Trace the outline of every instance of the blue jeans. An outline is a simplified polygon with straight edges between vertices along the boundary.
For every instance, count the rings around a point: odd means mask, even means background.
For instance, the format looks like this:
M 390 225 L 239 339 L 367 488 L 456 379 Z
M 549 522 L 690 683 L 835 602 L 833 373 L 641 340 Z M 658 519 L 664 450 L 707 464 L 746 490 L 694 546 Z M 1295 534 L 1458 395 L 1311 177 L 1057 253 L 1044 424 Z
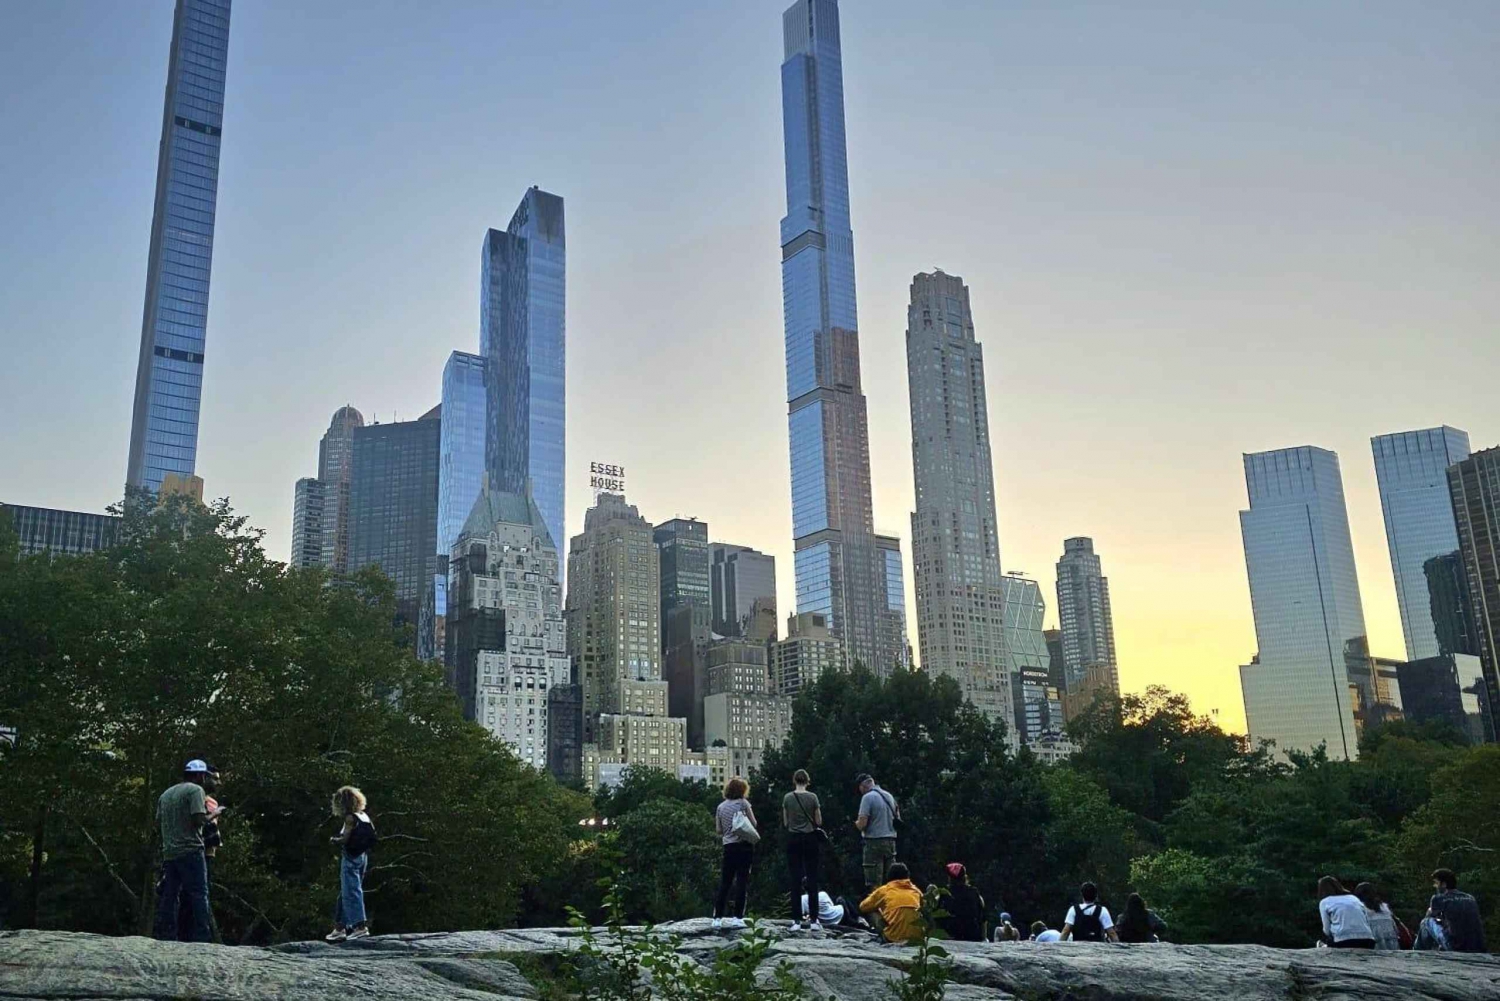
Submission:
M 179 897 L 186 897 L 191 913 L 191 927 L 182 940 L 193 942 L 207 942 L 212 940 L 206 864 L 203 851 L 199 850 L 182 856 L 165 860 L 156 916 L 155 938 L 170 941 L 179 940 L 178 927 Z
M 335 903 L 334 922 L 336 927 L 348 929 L 367 923 L 367 917 L 364 904 L 363 881 L 368 865 L 367 853 L 352 859 L 347 853 L 341 852 L 340 881 L 340 893 Z

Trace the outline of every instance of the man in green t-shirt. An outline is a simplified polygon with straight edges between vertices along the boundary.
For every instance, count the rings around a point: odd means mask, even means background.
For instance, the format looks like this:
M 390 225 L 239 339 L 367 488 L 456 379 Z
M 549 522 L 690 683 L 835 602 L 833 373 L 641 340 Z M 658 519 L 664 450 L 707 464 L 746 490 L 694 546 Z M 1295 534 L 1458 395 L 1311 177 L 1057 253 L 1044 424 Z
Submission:
M 160 827 L 163 862 L 162 878 L 156 918 L 155 938 L 171 941 L 179 939 L 177 926 L 180 897 L 186 897 L 192 916 L 192 927 L 185 939 L 189 941 L 211 941 L 211 923 L 202 827 L 209 819 L 216 819 L 221 810 L 215 810 L 211 817 L 206 806 L 204 784 L 211 770 L 203 760 L 193 759 L 185 765 L 183 781 L 166 790 L 158 800 L 157 815 Z

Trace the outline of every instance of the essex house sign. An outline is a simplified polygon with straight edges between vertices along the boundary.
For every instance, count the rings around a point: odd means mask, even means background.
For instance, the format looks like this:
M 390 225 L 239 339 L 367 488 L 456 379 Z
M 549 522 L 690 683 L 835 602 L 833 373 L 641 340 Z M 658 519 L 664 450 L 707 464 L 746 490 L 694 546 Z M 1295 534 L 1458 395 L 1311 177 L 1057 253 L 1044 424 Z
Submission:
M 590 486 L 596 495 L 601 492 L 624 494 L 625 490 L 625 467 L 618 465 L 599 462 L 590 462 Z

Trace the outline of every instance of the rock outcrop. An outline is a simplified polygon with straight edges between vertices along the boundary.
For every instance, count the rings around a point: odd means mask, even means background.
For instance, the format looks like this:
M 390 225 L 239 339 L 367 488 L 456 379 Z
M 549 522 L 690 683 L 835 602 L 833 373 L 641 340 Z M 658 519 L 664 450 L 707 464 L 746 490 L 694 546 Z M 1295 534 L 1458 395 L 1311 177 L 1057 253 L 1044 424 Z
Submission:
M 534 968 L 578 947 L 577 933 L 563 928 L 374 937 L 337 946 L 311 941 L 269 949 L 159 943 L 144 939 L 28 931 L 0 933 L 0 999 L 7 1001 L 168 1001 L 174 999 L 328 1001 L 495 1001 L 506 998 L 534 1001 L 539 992 L 518 967 Z M 1500 1001 L 1500 957 L 1424 953 L 1383 954 L 1328 950 L 1287 951 L 1254 946 L 1221 946 L 944 943 L 954 956 L 950 1001 L 1278 1001 L 1396 1001 Z M 914 953 L 855 936 L 813 933 L 787 936 L 775 943 L 769 961 L 788 960 L 816 997 L 852 1001 L 880 1001 L 886 982 L 899 977 Z M 711 932 L 707 921 L 687 921 L 663 929 L 682 936 L 682 951 L 696 959 L 708 958 L 729 939 Z

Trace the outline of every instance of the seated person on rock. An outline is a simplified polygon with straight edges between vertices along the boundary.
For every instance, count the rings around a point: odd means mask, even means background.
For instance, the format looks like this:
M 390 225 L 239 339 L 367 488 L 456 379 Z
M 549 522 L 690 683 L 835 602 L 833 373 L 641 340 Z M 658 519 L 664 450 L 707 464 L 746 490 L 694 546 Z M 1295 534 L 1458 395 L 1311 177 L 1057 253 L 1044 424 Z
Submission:
M 859 906 L 860 914 L 874 914 L 883 938 L 888 942 L 904 944 L 920 939 L 922 935 L 921 907 L 923 893 L 910 881 L 908 866 L 899 862 L 891 865 L 888 871 L 888 881 L 874 889 Z

